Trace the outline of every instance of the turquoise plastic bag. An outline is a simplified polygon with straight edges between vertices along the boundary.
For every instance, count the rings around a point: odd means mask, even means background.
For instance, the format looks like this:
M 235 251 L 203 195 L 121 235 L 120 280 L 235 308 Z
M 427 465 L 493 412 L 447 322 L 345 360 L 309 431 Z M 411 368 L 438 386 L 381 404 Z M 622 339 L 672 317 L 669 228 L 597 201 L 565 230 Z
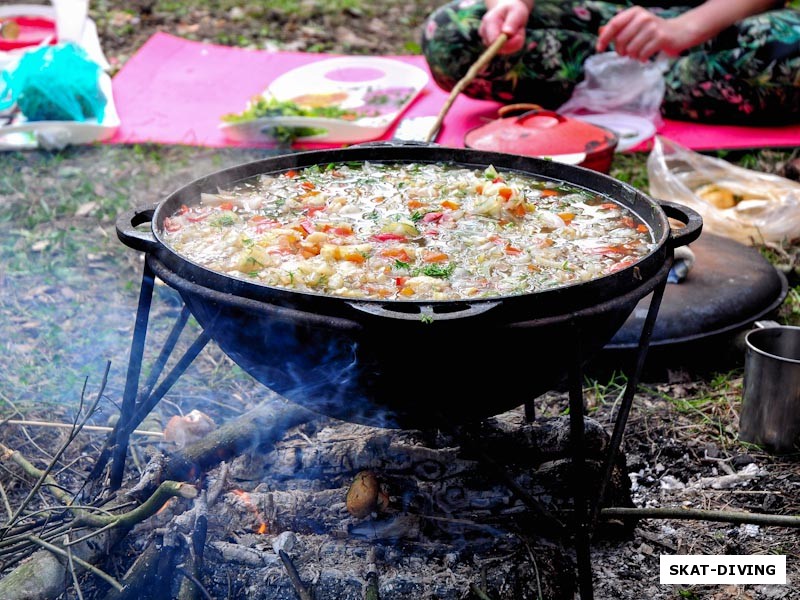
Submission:
M 100 66 L 91 60 L 83 49 L 71 42 L 44 47 L 25 53 L 11 72 L 3 71 L 1 75 L 6 86 L 0 94 L 0 111 L 16 103 L 22 114 L 30 121 L 56 120 L 61 121 L 83 121 L 94 118 L 101 122 L 107 101 L 99 86 Z

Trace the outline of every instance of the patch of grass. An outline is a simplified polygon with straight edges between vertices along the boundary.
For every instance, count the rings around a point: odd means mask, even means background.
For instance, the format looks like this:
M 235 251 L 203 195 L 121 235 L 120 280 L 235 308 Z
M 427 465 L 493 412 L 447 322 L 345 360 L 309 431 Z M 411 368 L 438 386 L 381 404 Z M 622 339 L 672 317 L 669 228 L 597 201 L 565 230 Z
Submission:
M 649 182 L 646 169 L 647 153 L 617 153 L 614 157 L 610 174 L 614 178 L 627 183 L 646 193 L 649 193 Z
M 621 400 L 627 386 L 628 380 L 627 376 L 623 372 L 613 371 L 605 382 L 601 381 L 596 378 L 585 378 L 584 385 L 584 395 L 587 408 L 590 412 L 598 410 L 601 406 L 608 405 L 615 405 Z
M 712 375 L 706 380 L 691 387 L 686 395 L 672 395 L 664 391 L 662 386 L 640 386 L 651 394 L 670 403 L 675 410 L 690 420 L 696 427 L 695 432 L 711 436 L 721 447 L 726 447 L 737 440 L 737 433 L 732 426 L 735 421 L 736 408 L 741 398 L 742 374 L 740 369 L 735 369 L 728 372 L 720 372 Z
M 796 326 L 800 326 L 800 286 L 789 289 L 784 302 L 779 311 L 779 318 L 784 324 Z

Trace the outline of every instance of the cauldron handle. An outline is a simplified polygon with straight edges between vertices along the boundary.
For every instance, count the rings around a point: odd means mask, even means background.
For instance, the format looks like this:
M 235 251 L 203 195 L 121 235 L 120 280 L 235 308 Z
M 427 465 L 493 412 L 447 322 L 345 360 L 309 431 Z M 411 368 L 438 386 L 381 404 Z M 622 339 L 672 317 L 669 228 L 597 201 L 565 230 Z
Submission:
M 669 241 L 672 248 L 687 245 L 698 239 L 702 231 L 703 220 L 700 214 L 687 206 L 660 199 L 656 199 L 667 216 L 678 220 L 686 225 L 679 229 L 671 229 Z
M 116 226 L 118 238 L 125 244 L 134 249 L 146 252 L 150 252 L 157 248 L 158 244 L 151 230 L 145 231 L 135 229 L 140 225 L 152 222 L 157 204 L 150 207 L 140 207 L 120 213 L 116 221 Z
M 378 304 L 359 302 L 348 302 L 349 305 L 355 309 L 375 316 L 384 317 L 395 319 L 417 321 L 434 321 L 456 319 L 475 316 L 486 312 L 501 304 L 500 300 L 495 302 L 487 302 L 479 304 L 468 304 L 466 308 L 460 310 L 436 313 L 431 305 L 423 305 L 419 306 L 419 312 L 408 312 L 396 310 L 392 310 Z

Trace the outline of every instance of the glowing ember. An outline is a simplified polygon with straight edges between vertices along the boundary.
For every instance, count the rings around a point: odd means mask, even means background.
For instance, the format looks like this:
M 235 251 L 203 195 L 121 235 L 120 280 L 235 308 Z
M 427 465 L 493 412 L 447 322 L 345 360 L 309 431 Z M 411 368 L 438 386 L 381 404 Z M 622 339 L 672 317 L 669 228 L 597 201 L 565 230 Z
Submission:
M 258 523 L 253 529 L 254 533 L 261 534 L 265 534 L 269 532 L 269 528 L 268 524 L 252 501 L 249 493 L 243 490 L 235 489 L 231 492 L 248 508 L 246 509 L 255 516 Z

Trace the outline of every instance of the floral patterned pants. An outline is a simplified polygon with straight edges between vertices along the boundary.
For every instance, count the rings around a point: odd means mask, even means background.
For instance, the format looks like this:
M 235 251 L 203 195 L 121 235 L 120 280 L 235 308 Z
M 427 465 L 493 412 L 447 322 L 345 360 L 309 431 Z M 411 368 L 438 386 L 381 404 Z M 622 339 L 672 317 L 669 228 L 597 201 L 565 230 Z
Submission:
M 800 9 L 778 9 L 748 18 L 725 30 L 715 38 L 672 59 L 665 75 L 666 87 L 662 110 L 665 117 L 706 122 L 749 124 L 787 123 L 800 121 Z M 624 2 L 537 0 L 527 26 L 525 47 L 519 53 L 497 56 L 464 91 L 469 96 L 506 102 L 533 102 L 554 110 L 569 99 L 575 86 L 583 77 L 582 66 L 586 58 L 593 54 L 598 28 L 626 6 Z M 422 49 L 437 84 L 445 90 L 451 90 L 485 49 L 477 29 L 486 8 L 481 0 L 455 0 L 432 12 L 423 31 Z M 650 8 L 662 17 L 672 17 L 690 9 L 678 6 L 671 8 Z

